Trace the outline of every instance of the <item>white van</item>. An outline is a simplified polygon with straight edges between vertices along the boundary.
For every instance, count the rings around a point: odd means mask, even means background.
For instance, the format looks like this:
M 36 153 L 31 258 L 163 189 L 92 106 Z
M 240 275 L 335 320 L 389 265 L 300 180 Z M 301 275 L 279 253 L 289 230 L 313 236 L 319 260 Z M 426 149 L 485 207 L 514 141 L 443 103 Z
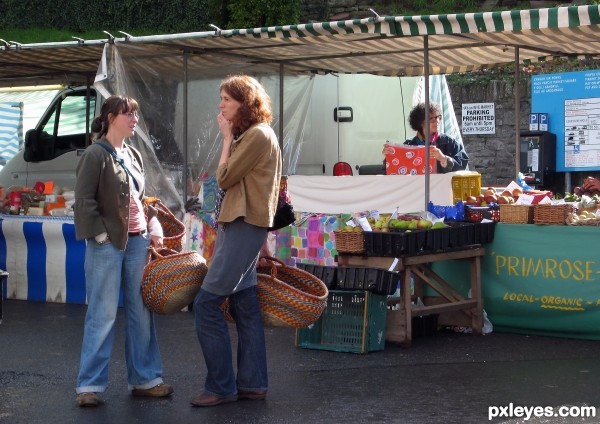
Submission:
M 101 106 L 99 95 L 94 88 L 78 87 L 66 89 L 54 98 L 34 129 L 28 130 L 25 136 L 24 148 L 19 151 L 14 157 L 7 162 L 0 172 L 0 185 L 6 189 L 12 185 L 32 187 L 37 181 L 45 181 L 52 180 L 56 186 L 74 188 L 76 167 L 83 151 L 90 143 L 90 128 L 91 122 Z
M 300 125 L 303 126 L 300 154 L 291 173 L 302 175 L 331 175 L 335 163 L 341 161 L 348 162 L 357 175 L 361 166 L 367 165 L 365 173 L 383 173 L 381 149 L 386 140 L 401 142 L 407 138 L 407 121 L 418 77 L 397 78 L 368 75 L 318 75 L 315 79 L 310 98 L 310 109 Z M 100 93 L 93 87 L 77 87 L 64 89 L 55 97 L 35 127 L 26 133 L 24 147 L 0 171 L 0 185 L 7 188 L 13 185 L 31 187 L 38 181 L 54 181 L 55 186 L 73 188 L 75 184 L 75 170 L 82 152 L 90 143 L 90 126 L 93 118 L 99 114 L 103 99 Z M 202 133 L 204 126 L 203 122 L 188 121 L 188 134 Z M 191 109 L 198 115 L 199 105 L 193 107 L 194 102 L 205 102 L 202 92 L 190 100 Z M 164 112 L 160 107 L 151 109 L 151 113 L 158 115 Z M 176 148 L 182 149 L 178 142 L 182 137 L 180 133 L 175 135 Z M 212 108 L 206 115 L 212 117 L 214 112 Z M 168 166 L 162 172 L 170 173 Z M 180 182 L 177 189 L 183 190 Z

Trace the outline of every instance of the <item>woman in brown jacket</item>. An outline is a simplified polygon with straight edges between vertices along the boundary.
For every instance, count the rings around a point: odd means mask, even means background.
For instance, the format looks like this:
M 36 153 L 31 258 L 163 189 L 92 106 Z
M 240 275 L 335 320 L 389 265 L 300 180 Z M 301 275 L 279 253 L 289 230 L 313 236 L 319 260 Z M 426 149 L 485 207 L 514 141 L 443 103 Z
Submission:
M 226 191 L 218 218 L 219 227 L 212 262 L 193 306 L 197 334 L 208 370 L 203 392 L 190 401 L 194 406 L 211 406 L 243 399 L 265 400 L 268 387 L 266 353 L 263 325 L 256 292 L 257 277 L 256 272 L 257 259 L 267 235 L 268 227 L 272 225 L 277 204 L 282 165 L 281 150 L 276 136 L 270 125 L 272 118 L 271 101 L 261 84 L 253 78 L 245 75 L 227 77 L 220 85 L 220 112 L 216 118 L 223 138 L 222 151 L 217 172 L 217 180 L 220 188 Z M 237 361 L 237 375 L 233 372 L 232 351 L 227 322 L 220 307 L 228 296 L 236 325 L 238 338 Z

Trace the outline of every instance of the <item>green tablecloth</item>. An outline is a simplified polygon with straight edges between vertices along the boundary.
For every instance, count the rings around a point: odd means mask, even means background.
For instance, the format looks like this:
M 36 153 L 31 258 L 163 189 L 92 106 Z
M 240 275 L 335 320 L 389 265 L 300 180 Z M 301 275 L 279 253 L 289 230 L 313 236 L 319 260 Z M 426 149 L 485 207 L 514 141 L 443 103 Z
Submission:
M 496 227 L 494 241 L 486 246 L 486 254 L 482 261 L 482 288 L 485 310 L 496 331 L 600 340 L 600 227 L 504 224 L 500 223 Z M 469 273 L 467 264 L 459 261 L 448 261 L 434 264 L 434 268 L 440 275 L 448 277 L 459 290 L 467 294 Z

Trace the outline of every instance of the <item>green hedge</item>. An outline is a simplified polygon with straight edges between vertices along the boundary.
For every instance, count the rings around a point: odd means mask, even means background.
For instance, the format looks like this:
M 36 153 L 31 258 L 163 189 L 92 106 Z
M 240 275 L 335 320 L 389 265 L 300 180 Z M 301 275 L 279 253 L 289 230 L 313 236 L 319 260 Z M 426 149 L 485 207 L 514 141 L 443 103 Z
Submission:
M 280 24 L 297 23 L 300 9 L 300 0 L 126 0 L 111 2 L 101 2 L 86 0 L 0 0 L 0 28 L 30 29 L 39 28 L 47 28 L 65 30 L 79 33 L 91 30 L 123 31 L 135 34 L 135 30 L 156 33 L 169 33 L 203 31 L 210 30 L 209 24 L 214 24 L 225 29 Z
M 124 0 L 116 2 L 92 2 L 88 0 L 0 0 L 0 10 L 7 13 L 0 14 L 0 28 L 19 28 L 23 29 L 44 28 L 53 28 L 78 32 L 83 32 L 91 29 L 120 30 L 127 32 L 137 30 L 150 29 L 158 33 L 193 31 L 203 31 L 209 29 L 208 25 L 212 19 L 213 15 L 210 11 L 211 0 Z

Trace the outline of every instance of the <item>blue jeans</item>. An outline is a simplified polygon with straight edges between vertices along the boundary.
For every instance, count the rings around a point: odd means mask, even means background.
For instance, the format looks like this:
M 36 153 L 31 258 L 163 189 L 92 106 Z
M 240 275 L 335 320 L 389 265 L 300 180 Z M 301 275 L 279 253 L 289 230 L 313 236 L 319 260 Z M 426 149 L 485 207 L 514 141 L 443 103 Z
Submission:
M 234 373 L 232 361 L 232 351 L 228 325 L 220 308 L 226 297 L 213 294 L 201 289 L 195 300 L 193 308 L 195 317 L 195 324 L 196 330 L 208 371 L 205 383 L 205 392 L 220 397 L 225 397 L 235 395 L 238 389 L 250 391 L 267 390 L 268 386 L 266 353 L 264 331 L 256 290 L 256 285 L 230 295 L 229 299 L 236 325 L 238 336 L 237 363 L 237 379 Z
M 153 314 L 144 306 L 141 293 L 141 284 L 149 243 L 148 235 L 129 237 L 125 252 L 116 248 L 110 243 L 101 246 L 92 239 L 87 241 L 85 256 L 86 291 L 88 304 L 85 320 L 79 372 L 77 380 L 76 393 L 105 391 L 108 384 L 108 370 L 114 339 L 114 330 L 119 301 L 120 289 L 122 288 L 125 321 L 125 349 L 128 389 L 147 389 L 162 383 L 162 364 L 156 336 Z

